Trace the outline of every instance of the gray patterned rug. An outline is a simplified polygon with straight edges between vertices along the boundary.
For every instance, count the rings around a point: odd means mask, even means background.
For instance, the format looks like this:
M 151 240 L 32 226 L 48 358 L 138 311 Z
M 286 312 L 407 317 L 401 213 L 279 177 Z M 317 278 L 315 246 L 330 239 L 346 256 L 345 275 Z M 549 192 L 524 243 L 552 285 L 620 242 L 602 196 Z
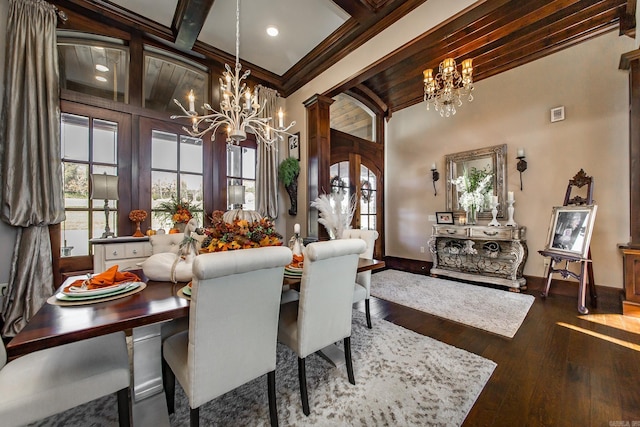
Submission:
M 497 365 L 492 361 L 421 335 L 380 319 L 373 319 L 373 330 L 368 329 L 362 313 L 354 310 L 354 323 L 352 335 L 352 348 L 356 385 L 349 384 L 344 366 L 337 369 L 315 354 L 307 358 L 308 385 L 311 413 L 307 418 L 302 412 L 297 374 L 297 356 L 286 347 L 279 345 L 276 377 L 279 426 L 460 426 Z M 265 375 L 201 407 L 200 418 L 202 426 L 269 426 Z M 109 396 L 50 418 L 35 425 L 44 426 L 117 426 L 115 397 Z M 176 392 L 176 413 L 171 416 L 171 426 L 189 426 L 188 404 L 183 392 L 178 385 Z
M 526 316 L 535 299 L 533 296 L 508 291 L 435 278 L 428 276 L 393 270 L 385 270 L 372 275 L 370 295 L 419 310 L 430 314 L 511 338 L 513 338 Z

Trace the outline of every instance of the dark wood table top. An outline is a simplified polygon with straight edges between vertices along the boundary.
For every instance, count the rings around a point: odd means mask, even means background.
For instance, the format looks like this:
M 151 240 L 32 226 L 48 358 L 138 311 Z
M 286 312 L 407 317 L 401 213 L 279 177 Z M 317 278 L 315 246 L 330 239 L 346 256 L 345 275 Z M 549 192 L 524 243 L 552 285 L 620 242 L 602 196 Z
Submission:
M 15 357 L 39 350 L 97 336 L 169 320 L 189 316 L 189 301 L 177 295 L 178 291 L 187 283 L 178 283 L 149 281 L 140 271 L 133 271 L 147 283 L 147 287 L 141 292 L 125 297 L 105 302 L 71 307 L 59 306 L 46 303 L 32 318 L 24 329 L 8 343 L 6 348 L 9 357 Z M 360 259 L 358 268 L 359 272 L 383 268 L 385 261 Z

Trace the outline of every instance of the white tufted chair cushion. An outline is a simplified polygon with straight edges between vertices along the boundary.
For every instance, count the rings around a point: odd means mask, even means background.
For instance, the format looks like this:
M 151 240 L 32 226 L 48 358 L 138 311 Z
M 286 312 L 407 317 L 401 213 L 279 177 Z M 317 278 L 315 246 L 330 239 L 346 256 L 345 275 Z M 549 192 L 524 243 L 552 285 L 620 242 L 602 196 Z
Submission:
M 343 232 L 343 239 L 354 239 L 356 238 L 364 240 L 366 244 L 366 250 L 360 256 L 360 258 L 367 259 L 372 259 L 375 246 L 375 242 L 380 234 L 375 230 L 353 229 L 348 229 Z M 356 279 L 356 286 L 354 292 L 354 303 L 370 298 L 371 271 L 366 271 L 357 274 Z
M 300 298 L 298 303 L 282 304 L 278 340 L 290 347 L 302 358 L 351 335 L 352 299 L 359 255 L 365 251 L 366 245 L 364 241 L 359 239 L 341 239 L 311 243 L 305 247 L 304 262 L 300 288 Z
M 257 377 L 274 370 L 276 366 L 276 343 L 279 307 L 285 265 L 292 261 L 292 251 L 285 247 L 264 247 L 198 255 L 193 264 L 193 281 L 188 330 L 167 338 L 163 345 L 164 358 L 187 394 L 191 408 L 195 408 Z
M 129 362 L 124 332 L 118 332 L 30 353 L 7 363 L 4 345 L 0 343 L 0 365 L 0 424 L 9 426 L 24 425 L 64 411 L 106 395 L 126 389 L 130 383 Z
M 184 233 L 176 233 L 174 234 L 158 234 L 150 236 L 149 239 L 152 249 L 152 254 L 165 253 L 172 253 L 177 254 L 181 243 L 184 239 L 185 235 Z M 193 233 L 192 236 L 200 242 L 197 249 L 200 249 L 200 245 L 206 236 Z

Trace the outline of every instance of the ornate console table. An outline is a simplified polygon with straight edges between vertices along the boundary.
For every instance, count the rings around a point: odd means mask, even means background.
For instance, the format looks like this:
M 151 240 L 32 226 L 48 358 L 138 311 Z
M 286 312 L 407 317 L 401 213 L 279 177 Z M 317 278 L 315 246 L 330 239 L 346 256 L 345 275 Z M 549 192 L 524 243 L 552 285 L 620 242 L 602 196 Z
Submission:
M 463 225 L 434 225 L 428 247 L 433 255 L 433 266 L 429 273 L 435 276 L 446 276 L 478 282 L 491 283 L 508 287 L 515 291 L 526 288 L 526 280 L 521 276 L 528 253 L 526 242 L 526 227 L 498 227 Z

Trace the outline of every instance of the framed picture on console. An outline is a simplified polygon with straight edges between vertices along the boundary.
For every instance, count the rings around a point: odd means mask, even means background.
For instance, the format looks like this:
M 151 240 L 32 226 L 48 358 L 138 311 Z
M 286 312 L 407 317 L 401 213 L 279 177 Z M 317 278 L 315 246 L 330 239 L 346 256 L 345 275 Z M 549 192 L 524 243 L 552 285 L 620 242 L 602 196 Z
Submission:
M 436 212 L 436 223 L 439 224 L 449 224 L 453 225 L 454 223 L 454 217 L 453 212 Z
M 564 255 L 572 255 L 582 258 L 587 258 L 593 226 L 595 219 L 597 208 L 596 204 L 586 206 L 565 206 L 553 207 L 545 251 L 550 252 L 554 252 Z

